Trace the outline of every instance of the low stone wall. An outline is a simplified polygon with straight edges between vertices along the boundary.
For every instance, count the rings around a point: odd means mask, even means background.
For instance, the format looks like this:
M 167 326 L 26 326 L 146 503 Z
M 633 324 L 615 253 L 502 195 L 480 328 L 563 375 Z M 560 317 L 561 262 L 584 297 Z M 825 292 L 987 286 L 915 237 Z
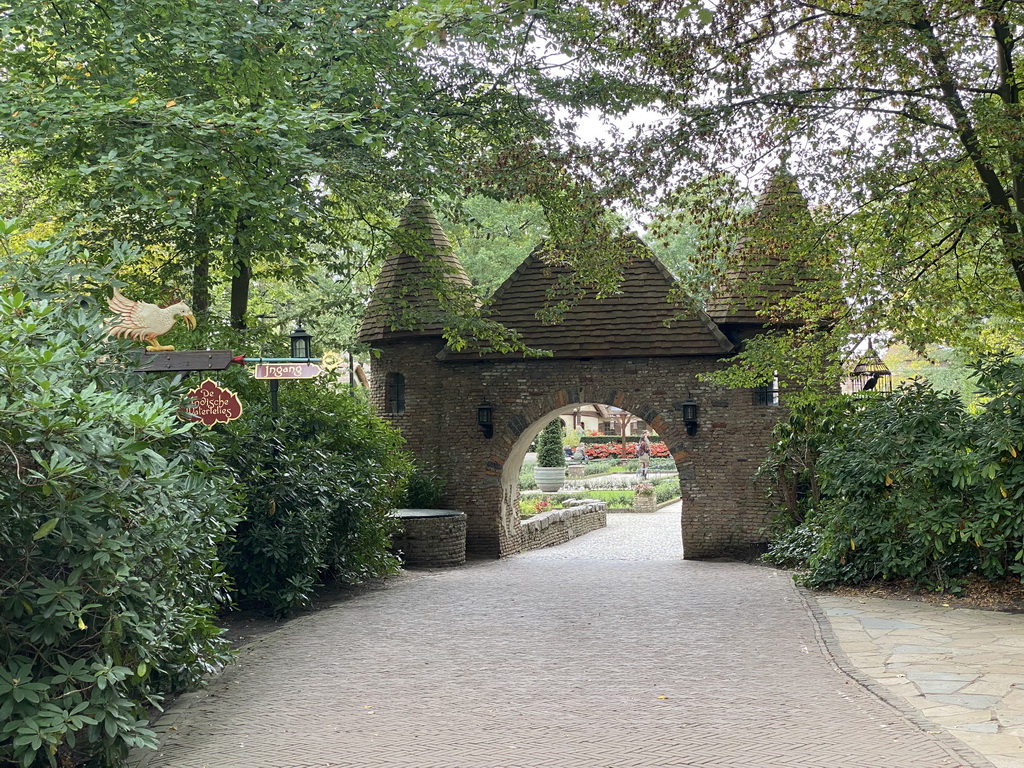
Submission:
M 465 513 L 452 510 L 399 509 L 392 514 L 400 520 L 401 529 L 392 536 L 393 549 L 399 553 L 405 567 L 422 568 L 440 568 L 462 566 L 466 561 L 466 537 L 467 519 Z
M 607 503 L 602 501 L 584 500 L 583 502 L 570 507 L 551 510 L 524 520 L 521 524 L 524 551 L 562 544 L 574 538 L 607 525 Z
M 649 494 L 644 494 L 634 493 L 633 511 L 639 513 L 652 513 L 656 511 L 658 507 L 655 495 L 653 493 Z

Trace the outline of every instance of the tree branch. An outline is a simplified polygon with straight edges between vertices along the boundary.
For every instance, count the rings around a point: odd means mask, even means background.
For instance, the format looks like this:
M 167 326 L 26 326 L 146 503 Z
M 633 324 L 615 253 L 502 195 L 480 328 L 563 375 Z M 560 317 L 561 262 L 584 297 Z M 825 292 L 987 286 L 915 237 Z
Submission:
M 1011 200 L 998 175 L 985 158 L 976 129 L 960 96 L 958 86 L 952 73 L 947 54 L 939 40 L 930 21 L 920 17 L 913 25 L 924 37 L 926 52 L 945 97 L 945 105 L 956 126 L 958 136 L 973 164 L 994 209 L 999 212 L 999 228 L 1002 233 L 1008 261 L 1018 281 L 1021 291 L 1024 292 L 1024 246 L 1019 228 L 1014 218 Z

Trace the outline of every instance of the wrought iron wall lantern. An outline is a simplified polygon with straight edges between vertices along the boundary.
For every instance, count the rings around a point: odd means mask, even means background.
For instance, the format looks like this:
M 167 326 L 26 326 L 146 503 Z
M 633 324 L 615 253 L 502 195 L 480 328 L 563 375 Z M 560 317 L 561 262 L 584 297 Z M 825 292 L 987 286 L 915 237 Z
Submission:
M 681 404 L 682 417 L 684 422 L 687 435 L 691 436 L 695 436 L 699 428 L 698 419 L 699 408 L 697 403 L 692 400 L 687 400 Z
M 481 428 L 486 439 L 492 438 L 493 434 L 493 406 L 488 403 L 484 403 L 478 406 L 477 413 L 477 423 Z

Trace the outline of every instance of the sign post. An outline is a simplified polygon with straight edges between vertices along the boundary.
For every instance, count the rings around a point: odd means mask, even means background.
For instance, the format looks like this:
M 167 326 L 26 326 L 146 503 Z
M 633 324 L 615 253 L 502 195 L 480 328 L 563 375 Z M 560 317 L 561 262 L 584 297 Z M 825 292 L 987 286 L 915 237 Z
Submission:
M 234 392 L 220 386 L 210 379 L 206 379 L 201 385 L 189 391 L 188 396 L 191 400 L 191 404 L 183 410 L 183 417 L 191 420 L 200 421 L 209 428 L 219 423 L 226 423 L 238 419 L 242 414 L 242 403 Z
M 322 370 L 320 366 L 309 362 L 279 362 L 257 363 L 255 367 L 254 378 L 258 380 L 287 380 L 310 379 L 315 378 L 321 374 Z

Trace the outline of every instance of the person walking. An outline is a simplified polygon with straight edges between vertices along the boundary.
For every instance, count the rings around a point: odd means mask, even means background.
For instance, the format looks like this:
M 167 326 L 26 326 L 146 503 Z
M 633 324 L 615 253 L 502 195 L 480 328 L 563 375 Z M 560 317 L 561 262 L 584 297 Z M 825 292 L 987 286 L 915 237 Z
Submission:
M 650 432 L 645 430 L 635 449 L 636 456 L 639 461 L 639 474 L 642 479 L 647 479 L 651 455 L 651 444 L 649 436 Z

